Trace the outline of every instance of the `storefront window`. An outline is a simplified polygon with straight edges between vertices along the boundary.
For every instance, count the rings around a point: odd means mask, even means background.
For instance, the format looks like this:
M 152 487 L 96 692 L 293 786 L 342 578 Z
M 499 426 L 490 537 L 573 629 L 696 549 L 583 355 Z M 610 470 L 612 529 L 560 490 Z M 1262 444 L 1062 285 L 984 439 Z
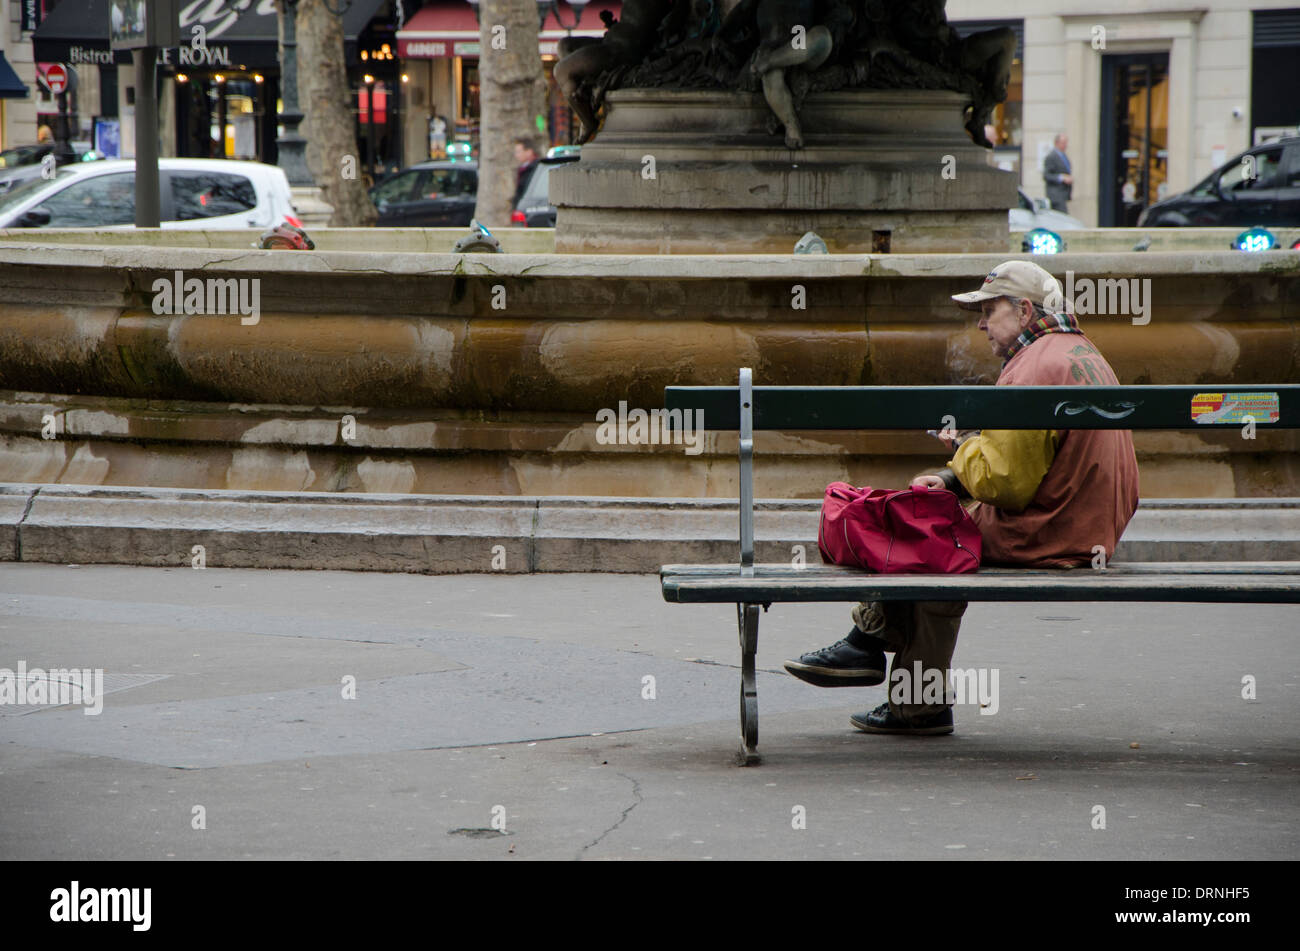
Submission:
M 1169 53 L 1106 55 L 1103 59 L 1103 83 L 1099 189 L 1099 224 L 1103 227 L 1132 227 L 1147 206 L 1165 197 L 1168 171 Z
M 274 135 L 270 126 L 276 114 L 267 98 L 273 91 L 262 73 L 248 69 L 229 72 L 193 72 L 177 71 L 172 80 L 175 84 L 176 116 L 176 155 L 182 157 L 211 157 L 266 161 L 275 157 L 267 153 L 268 145 L 273 148 Z
M 994 128 L 989 137 L 994 146 L 994 162 L 999 168 L 1019 174 L 1022 150 L 1023 84 L 1023 63 L 1018 59 L 1013 63 L 1006 101 L 995 107 L 990 123 Z
M 226 116 L 226 125 L 224 147 L 224 156 L 228 158 L 253 159 L 257 157 L 255 103 L 252 80 L 225 82 Z
M 375 180 L 399 167 L 400 161 L 395 152 L 394 121 L 395 117 L 393 113 L 394 95 L 393 83 L 366 74 L 355 92 L 357 123 L 357 137 L 361 152 L 362 164 Z
M 477 59 L 460 59 L 460 83 L 458 100 L 459 112 L 456 122 L 456 139 L 473 142 L 477 153 L 478 127 L 480 112 L 480 79 Z
M 1300 87 L 1300 8 L 1253 11 L 1253 35 L 1251 95 L 1249 118 L 1252 128 L 1251 144 L 1257 144 L 1280 137 L 1294 135 L 1300 127 L 1300 110 L 1297 106 L 1297 91 Z

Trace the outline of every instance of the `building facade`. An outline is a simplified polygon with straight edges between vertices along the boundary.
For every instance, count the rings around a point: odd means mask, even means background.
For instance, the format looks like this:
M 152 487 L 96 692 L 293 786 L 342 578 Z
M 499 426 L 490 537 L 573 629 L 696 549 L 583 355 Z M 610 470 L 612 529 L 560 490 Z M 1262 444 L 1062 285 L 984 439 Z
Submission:
M 182 0 L 180 7 L 180 46 L 158 51 L 159 151 L 162 156 L 241 158 L 275 163 L 280 108 L 279 17 L 274 0 Z M 58 106 L 42 79 L 51 64 L 60 63 L 77 76 L 75 99 L 69 94 L 69 111 L 75 113 L 69 137 L 86 149 L 94 148 L 110 157 L 134 155 L 134 72 L 130 53 L 108 48 L 109 0 L 1 0 L 5 5 L 4 53 L 30 94 L 4 100 L 0 139 L 4 147 L 35 142 L 39 126 L 55 124 Z M 361 167 L 374 176 L 397 168 L 401 154 L 402 83 L 395 52 L 396 18 L 402 17 L 402 0 L 345 0 L 341 4 L 344 48 Z
M 478 100 L 480 36 L 476 4 L 465 0 L 425 0 L 419 10 L 409 17 L 396 35 L 400 69 L 409 79 L 405 161 L 409 163 L 440 155 L 448 141 L 477 142 L 480 104 Z M 553 70 L 559 54 L 559 43 L 566 37 L 601 37 L 605 32 L 601 11 L 619 17 L 622 0 L 593 0 L 574 3 L 567 0 L 539 2 L 539 49 L 548 83 L 547 141 L 538 145 L 569 144 L 577 134 L 576 123 L 553 80 Z M 428 140 L 427 149 L 420 144 L 421 136 Z
M 1131 224 L 1147 204 L 1190 187 L 1240 151 L 1300 125 L 1300 9 L 1294 0 L 1137 0 L 1044 0 L 1031 6 L 1022 0 L 947 0 L 947 17 L 962 34 L 1008 25 L 1018 33 L 1017 55 L 1008 100 L 994 116 L 997 163 L 1016 172 L 1029 195 L 1045 195 L 1041 166 L 1057 132 L 1067 134 L 1074 181 L 1068 211 L 1089 225 Z M 478 115 L 478 26 L 474 4 L 461 0 L 354 0 L 343 16 L 359 147 L 367 165 L 379 173 L 438 153 L 449 141 L 476 139 Z M 206 23 L 211 53 L 201 62 L 185 49 L 164 51 L 160 102 L 161 152 L 165 155 L 226 155 L 274 161 L 279 74 L 273 0 L 190 0 L 182 4 L 182 28 Z M 133 99 L 128 55 L 108 51 L 105 0 L 1 0 L 4 24 L 0 46 L 0 148 L 31 143 L 57 107 L 39 77 L 48 62 L 70 63 L 78 71 L 76 138 L 96 146 L 101 131 L 115 134 L 125 155 L 131 155 Z M 601 10 L 619 15 L 619 0 L 540 2 L 540 53 L 550 76 L 562 37 L 602 35 Z M 573 140 L 573 122 L 552 83 L 549 145 Z M 58 31 L 56 17 L 77 28 Z
M 1068 212 L 1090 225 L 1115 226 L 1133 222 L 1147 204 L 1190 188 L 1237 153 L 1269 137 L 1295 131 L 1300 121 L 1300 10 L 1293 0 L 1217 0 L 1203 5 L 1179 0 L 1095 0 L 1043 0 L 1031 8 L 1021 0 L 948 0 L 947 17 L 961 32 L 964 22 L 1014 26 L 1024 37 L 1011 92 L 999 129 L 999 152 L 1013 152 L 1024 189 L 1032 196 L 1045 196 L 1041 165 L 1057 133 L 1066 133 L 1074 180 Z

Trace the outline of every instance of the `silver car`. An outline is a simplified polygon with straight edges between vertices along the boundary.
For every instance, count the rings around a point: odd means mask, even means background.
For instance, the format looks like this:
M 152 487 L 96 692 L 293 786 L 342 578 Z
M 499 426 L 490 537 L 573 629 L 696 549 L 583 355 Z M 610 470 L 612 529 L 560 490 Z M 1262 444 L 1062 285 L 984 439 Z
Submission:
M 1011 231 L 1028 231 L 1038 228 L 1045 228 L 1054 232 L 1083 229 L 1087 227 L 1084 222 L 1067 214 L 1051 209 L 1046 199 L 1032 199 L 1022 190 L 1018 189 L 1018 206 L 1009 210 L 1009 225 Z

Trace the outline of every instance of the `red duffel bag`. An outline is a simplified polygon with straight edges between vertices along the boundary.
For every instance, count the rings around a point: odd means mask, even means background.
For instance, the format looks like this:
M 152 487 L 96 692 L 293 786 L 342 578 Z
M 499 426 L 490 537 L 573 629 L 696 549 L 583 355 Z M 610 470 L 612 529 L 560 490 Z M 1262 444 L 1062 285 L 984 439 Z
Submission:
M 953 492 L 943 489 L 882 490 L 865 487 L 860 489 L 843 482 L 833 482 L 826 488 L 819 532 L 819 548 L 824 561 L 877 573 L 964 573 L 978 570 L 982 540 L 978 528 Z

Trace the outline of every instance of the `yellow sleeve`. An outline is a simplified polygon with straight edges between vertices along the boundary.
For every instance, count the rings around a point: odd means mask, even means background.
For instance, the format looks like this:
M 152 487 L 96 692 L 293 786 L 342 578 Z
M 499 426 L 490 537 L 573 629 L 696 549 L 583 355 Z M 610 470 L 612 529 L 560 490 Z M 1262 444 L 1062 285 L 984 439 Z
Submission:
M 1059 445 L 1059 436 L 1057 430 L 984 430 L 982 434 L 966 441 L 957 450 L 948 465 L 974 499 L 1004 509 L 1021 512 L 1031 501 L 1054 459 Z

